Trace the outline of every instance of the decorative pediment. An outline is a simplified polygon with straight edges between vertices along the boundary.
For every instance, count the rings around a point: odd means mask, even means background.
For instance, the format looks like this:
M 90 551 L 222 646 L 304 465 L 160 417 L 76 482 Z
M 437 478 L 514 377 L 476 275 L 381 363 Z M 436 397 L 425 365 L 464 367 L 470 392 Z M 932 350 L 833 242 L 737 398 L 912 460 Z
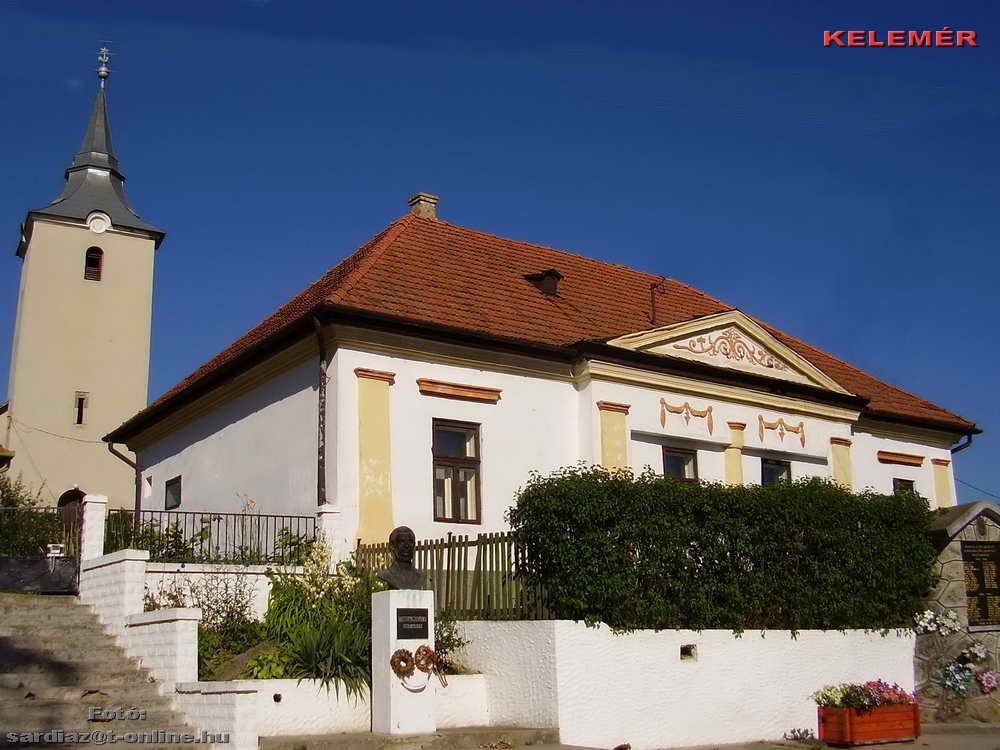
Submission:
M 731 311 L 678 324 L 626 335 L 610 341 L 611 345 L 668 357 L 693 360 L 723 368 L 732 369 L 808 384 L 842 393 L 848 392 L 800 355 L 779 341 L 757 323 L 739 311 Z

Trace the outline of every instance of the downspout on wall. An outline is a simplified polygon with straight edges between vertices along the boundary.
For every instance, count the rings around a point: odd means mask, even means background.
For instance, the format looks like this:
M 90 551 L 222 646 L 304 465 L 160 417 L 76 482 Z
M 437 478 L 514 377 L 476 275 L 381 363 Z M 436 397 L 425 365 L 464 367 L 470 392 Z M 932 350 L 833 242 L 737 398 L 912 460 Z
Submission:
M 328 371 L 330 356 L 335 352 L 336 348 L 328 352 L 323 335 L 321 323 L 317 317 L 313 315 L 312 320 L 319 351 L 319 366 L 317 421 L 317 505 L 322 506 L 327 503 L 326 484 L 326 423 Z
M 134 511 L 133 526 L 137 531 L 140 525 L 141 505 L 141 485 L 142 483 L 141 472 L 136 462 L 131 460 L 125 455 L 116 449 L 114 443 L 109 442 L 107 445 L 110 453 L 128 465 L 133 469 L 135 478 L 135 486 Z

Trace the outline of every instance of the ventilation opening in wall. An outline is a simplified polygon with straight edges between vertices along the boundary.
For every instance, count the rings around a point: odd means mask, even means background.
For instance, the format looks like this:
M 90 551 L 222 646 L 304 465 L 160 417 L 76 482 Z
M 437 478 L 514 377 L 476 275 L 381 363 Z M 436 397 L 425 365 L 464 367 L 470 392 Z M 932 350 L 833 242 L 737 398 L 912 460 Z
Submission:
M 680 659 L 683 661 L 697 661 L 698 656 L 697 651 L 697 646 L 694 644 L 686 644 L 680 646 Z

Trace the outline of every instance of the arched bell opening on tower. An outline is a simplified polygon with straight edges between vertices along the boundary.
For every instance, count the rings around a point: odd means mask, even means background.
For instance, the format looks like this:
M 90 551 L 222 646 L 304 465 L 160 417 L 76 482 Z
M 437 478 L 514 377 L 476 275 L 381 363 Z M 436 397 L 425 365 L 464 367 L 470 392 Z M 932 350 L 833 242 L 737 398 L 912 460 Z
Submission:
M 92 281 L 100 281 L 102 276 L 103 260 L 104 252 L 98 247 L 91 247 L 86 251 L 85 260 L 84 279 Z

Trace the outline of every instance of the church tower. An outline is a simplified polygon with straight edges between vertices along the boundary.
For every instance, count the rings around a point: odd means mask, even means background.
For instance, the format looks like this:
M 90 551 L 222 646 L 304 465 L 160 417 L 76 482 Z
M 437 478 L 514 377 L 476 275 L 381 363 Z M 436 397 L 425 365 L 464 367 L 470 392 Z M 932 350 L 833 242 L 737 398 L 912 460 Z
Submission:
M 112 507 L 132 507 L 135 493 L 134 474 L 127 464 L 111 454 L 100 438 L 147 405 L 154 254 L 165 233 L 138 216 L 125 197 L 123 176 L 112 142 L 107 105 L 108 49 L 99 53 L 99 89 L 80 149 L 66 171 L 64 192 L 50 204 L 27 212 L 16 251 L 22 263 L 6 409 L 0 408 L 0 441 L 13 455 L 9 471 L 42 491 L 46 505 L 68 500 L 79 492 L 108 495 Z

